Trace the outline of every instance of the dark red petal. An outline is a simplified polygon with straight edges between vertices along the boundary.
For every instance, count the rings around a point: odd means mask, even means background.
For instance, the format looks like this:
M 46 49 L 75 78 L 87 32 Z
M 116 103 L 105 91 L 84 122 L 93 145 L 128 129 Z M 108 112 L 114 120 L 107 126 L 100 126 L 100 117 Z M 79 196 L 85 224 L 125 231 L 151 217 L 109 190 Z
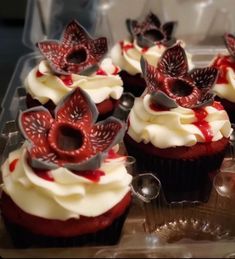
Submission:
M 58 155 L 52 150 L 48 144 L 49 143 L 46 143 L 42 146 L 32 146 L 30 149 L 30 146 L 28 150 L 29 156 L 29 161 L 30 165 L 34 168 L 41 169 L 54 169 L 60 166 L 59 159 Z
M 225 43 L 228 50 L 231 56 L 235 57 L 235 36 L 231 34 L 227 33 L 225 33 L 224 36 Z
M 42 107 L 34 107 L 36 108 L 32 108 L 20 113 L 18 123 L 19 121 L 19 126 L 21 131 L 25 138 L 29 140 L 35 145 L 41 146 L 45 145 L 45 142 L 47 142 L 47 138 L 48 132 L 50 128 L 54 121 L 49 111 Z
M 167 77 L 164 81 L 163 89 L 166 94 L 171 98 L 176 101 L 179 105 L 183 107 L 190 108 L 197 104 L 201 97 L 201 94 L 199 89 L 191 82 L 187 80 L 180 78 Z
M 138 27 L 138 22 L 135 20 L 127 19 L 126 22 L 127 29 L 132 36 L 136 33 L 134 33 L 134 27 L 135 29 L 137 25 Z
M 99 62 L 101 58 L 105 55 L 108 49 L 107 40 L 107 39 L 103 37 L 99 37 L 101 38 L 95 39 L 91 42 L 92 44 L 90 46 L 91 49 L 89 50 L 91 51 L 93 56 L 97 63 L 98 62 Z
M 125 128 L 126 130 L 125 124 L 119 120 L 113 117 L 111 117 L 103 121 L 101 121 L 94 125 L 90 133 L 90 138 L 94 152 L 95 153 L 107 151 L 110 148 L 121 141 L 122 140 L 125 133 Z
M 143 75 L 144 78 L 146 82 L 147 88 L 150 93 L 155 91 L 159 88 L 158 85 L 158 72 L 157 68 L 151 65 L 149 65 L 147 61 L 142 57 L 140 62 Z
M 170 21 L 172 22 L 166 22 L 163 26 L 162 24 L 162 29 L 165 33 L 167 35 L 167 39 L 171 39 L 171 37 L 176 26 L 177 22 Z
M 153 25 L 158 28 L 160 28 L 161 24 L 160 20 L 157 15 L 154 14 L 150 12 L 146 18 L 146 22 Z
M 218 74 L 218 69 L 217 69 L 214 67 L 207 67 L 205 68 L 196 68 L 191 71 L 190 72 L 190 76 L 194 82 L 197 87 L 202 90 L 203 89 L 207 90 L 211 89 L 215 82 L 217 78 Z
M 92 124 L 96 121 L 98 116 L 98 112 L 96 106 L 86 92 L 78 87 L 72 91 L 63 99 L 60 102 L 57 106 L 55 112 L 55 116 L 57 121 L 64 121 L 71 122 L 84 125 L 88 124 L 88 125 Z
M 163 74 L 169 76 L 175 77 L 184 76 L 188 71 L 188 64 L 186 55 L 184 49 L 178 44 L 174 46 L 165 50 L 161 57 L 159 62 L 158 65 L 158 70 Z
M 37 45 L 39 49 L 42 54 L 48 61 L 52 69 L 58 73 L 64 73 L 64 55 L 66 51 L 67 53 L 67 48 L 61 48 L 59 42 L 55 41 L 42 41 L 37 44 Z
M 70 46 L 74 45 L 78 43 L 82 45 L 86 45 L 87 41 L 91 39 L 91 37 L 88 33 L 76 20 L 72 20 L 66 27 L 63 33 L 62 40 L 62 44 L 69 46 Z

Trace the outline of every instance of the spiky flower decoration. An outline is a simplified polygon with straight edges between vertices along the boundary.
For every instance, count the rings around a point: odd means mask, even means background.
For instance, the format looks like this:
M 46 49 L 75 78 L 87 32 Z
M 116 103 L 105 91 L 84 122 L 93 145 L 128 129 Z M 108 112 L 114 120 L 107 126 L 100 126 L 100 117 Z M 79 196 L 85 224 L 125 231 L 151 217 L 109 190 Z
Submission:
M 141 23 L 136 20 L 127 19 L 126 22 L 127 28 L 133 39 L 136 39 L 139 46 L 144 47 L 150 47 L 158 43 L 168 46 L 172 45 L 175 41 L 175 40 L 172 36 L 175 26 L 177 23 L 172 21 L 161 24 L 160 20 L 159 19 L 155 14 L 151 13 L 150 12 L 142 23 L 141 21 Z
M 91 170 L 99 168 L 102 161 L 111 147 L 120 142 L 124 135 L 125 129 L 125 124 L 113 117 L 106 119 L 95 124 L 98 114 L 96 107 L 87 94 L 79 88 L 76 88 L 67 95 L 60 103 L 55 110 L 55 115 L 53 118 L 48 110 L 41 106 L 29 109 L 20 113 L 19 118 L 19 126 L 25 138 L 29 141 L 28 150 L 30 163 L 33 168 L 44 169 L 54 169 L 61 166 L 69 169 L 78 171 L 83 170 Z
M 92 39 L 88 33 L 76 20 L 72 20 L 66 27 L 63 33 L 60 41 L 54 40 L 48 40 L 37 43 L 38 48 L 42 54 L 48 61 L 53 71 L 58 74 L 72 74 L 70 73 L 78 74 L 87 69 L 98 63 L 107 51 L 107 40 L 103 37 L 95 39 Z
M 226 44 L 227 49 L 232 57 L 233 57 L 234 60 L 235 58 L 235 36 L 231 34 L 227 33 L 225 33 L 224 36 L 225 46 Z
M 175 108 L 179 106 L 187 108 L 198 108 L 209 104 L 213 102 L 214 94 L 210 91 L 216 80 L 218 72 L 216 68 L 212 67 L 199 68 L 195 68 L 188 72 L 188 67 L 187 58 L 184 50 L 178 43 L 172 47 L 165 50 L 158 63 L 157 67 L 148 64 L 142 57 L 141 62 L 142 71 L 147 85 L 147 90 L 151 95 L 153 102 L 166 108 Z

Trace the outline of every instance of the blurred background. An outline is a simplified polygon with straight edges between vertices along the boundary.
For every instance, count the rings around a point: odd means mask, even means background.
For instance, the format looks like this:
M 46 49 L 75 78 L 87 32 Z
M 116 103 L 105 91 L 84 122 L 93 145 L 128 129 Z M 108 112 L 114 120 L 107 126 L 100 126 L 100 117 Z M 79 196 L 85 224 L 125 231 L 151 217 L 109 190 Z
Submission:
M 0 65 L 1 85 L 0 98 L 0 102 L 1 102 L 14 70 L 16 64 L 20 56 L 30 51 L 27 47 L 24 46 L 22 42 L 22 38 L 27 0 L 22 0 L 18 1 L 14 0 L 6 0 L 0 2 Z

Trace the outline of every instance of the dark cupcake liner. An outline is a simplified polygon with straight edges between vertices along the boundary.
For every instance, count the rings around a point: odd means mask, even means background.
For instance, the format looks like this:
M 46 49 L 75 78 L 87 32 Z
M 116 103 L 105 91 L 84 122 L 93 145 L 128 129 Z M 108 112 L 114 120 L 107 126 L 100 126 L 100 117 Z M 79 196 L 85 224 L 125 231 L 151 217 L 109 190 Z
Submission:
M 207 202 L 209 199 L 212 187 L 213 178 L 217 171 L 220 167 L 224 157 L 226 150 L 219 152 L 216 154 L 189 160 L 177 159 L 163 158 L 159 156 L 144 153 L 142 149 L 135 146 L 133 146 L 125 140 L 126 149 L 128 154 L 136 158 L 136 163 L 137 173 L 141 173 L 141 171 L 151 171 L 158 177 L 161 182 L 164 195 L 167 203 L 185 201 L 192 201 Z
M 23 249 L 27 248 L 36 247 L 43 247 L 47 248 L 58 247 L 65 247 L 88 246 L 93 246 L 114 245 L 118 243 L 120 239 L 122 231 L 123 226 L 129 211 L 128 207 L 125 212 L 119 217 L 114 220 L 112 224 L 108 227 L 95 233 L 87 234 L 78 236 L 70 237 L 54 237 L 35 234 L 24 228 L 16 224 L 9 222 L 7 218 L 3 216 L 3 220 L 6 228 L 11 238 L 13 245 L 17 248 Z
M 132 75 L 127 72 L 123 70 L 119 73 L 119 74 L 121 78 L 123 81 L 124 92 L 128 92 L 132 93 L 135 97 L 139 97 L 144 91 L 146 87 L 146 84 L 144 79 L 141 75 L 140 73 L 136 74 L 137 75 Z

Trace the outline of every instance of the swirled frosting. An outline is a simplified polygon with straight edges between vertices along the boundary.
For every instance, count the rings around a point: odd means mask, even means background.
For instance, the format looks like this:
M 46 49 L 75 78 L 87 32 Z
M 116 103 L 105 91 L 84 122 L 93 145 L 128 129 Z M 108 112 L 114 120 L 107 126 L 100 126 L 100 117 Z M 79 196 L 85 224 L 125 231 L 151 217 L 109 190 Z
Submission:
M 215 58 L 212 62 L 213 66 L 214 66 L 219 69 L 220 73 L 216 83 L 213 89 L 216 95 L 222 98 L 234 103 L 235 101 L 235 63 L 232 57 L 228 56 L 219 55 L 219 56 Z
M 129 116 L 129 124 L 128 135 L 139 144 L 142 140 L 145 144 L 149 143 L 158 148 L 166 148 L 180 146 L 192 146 L 199 142 L 203 142 L 216 141 L 224 137 L 228 138 L 231 133 L 231 125 L 226 112 L 223 108 L 220 103 L 216 102 L 213 105 L 195 110 L 181 107 L 181 106 L 171 109 L 162 109 L 153 105 L 151 102 L 150 95 L 148 94 L 143 97 L 136 98 L 134 105 Z
M 162 44 L 157 44 L 151 47 L 147 48 L 143 48 L 139 46 L 135 39 L 133 42 L 129 40 L 124 40 L 114 45 L 110 52 L 110 55 L 115 65 L 119 66 L 121 69 L 127 71 L 129 74 L 134 75 L 138 73 L 142 73 L 140 62 L 141 56 L 142 56 L 146 59 L 149 64 L 156 66 L 157 63 L 159 59 L 163 53 L 166 49 L 166 47 Z M 188 64 L 190 69 L 192 69 L 194 65 L 193 64 L 191 60 L 191 55 L 187 52 Z M 184 45 L 183 41 L 180 45 Z
M 3 186 L 4 192 L 9 195 L 14 202 L 24 211 L 30 214 L 48 219 L 66 220 L 70 218 L 79 218 L 80 215 L 90 217 L 98 216 L 106 212 L 122 200 L 130 189 L 129 185 L 132 179 L 131 175 L 128 174 L 125 166 L 124 157 L 119 157 L 106 159 L 98 170 L 98 179 L 95 181 L 90 178 L 85 177 L 80 174 L 79 175 L 64 168 L 60 168 L 45 172 L 36 172 L 31 168 L 27 162 L 27 152 L 24 146 L 22 148 L 10 153 L 8 158 L 2 166 Z
M 111 60 L 107 58 L 102 61 L 99 69 L 94 73 L 88 76 L 82 75 L 72 74 L 67 76 L 63 75 L 59 76 L 53 73 L 48 64 L 47 60 L 42 60 L 39 65 L 32 69 L 27 76 L 25 80 L 25 84 L 26 90 L 33 98 L 38 100 L 40 103 L 44 104 L 50 100 L 51 100 L 57 105 L 61 98 L 73 89 L 79 86 L 81 88 L 87 92 L 91 98 L 97 105 L 106 99 L 111 98 L 118 100 L 121 96 L 123 92 L 123 83 L 119 75 L 118 76 L 119 68 L 113 65 Z

